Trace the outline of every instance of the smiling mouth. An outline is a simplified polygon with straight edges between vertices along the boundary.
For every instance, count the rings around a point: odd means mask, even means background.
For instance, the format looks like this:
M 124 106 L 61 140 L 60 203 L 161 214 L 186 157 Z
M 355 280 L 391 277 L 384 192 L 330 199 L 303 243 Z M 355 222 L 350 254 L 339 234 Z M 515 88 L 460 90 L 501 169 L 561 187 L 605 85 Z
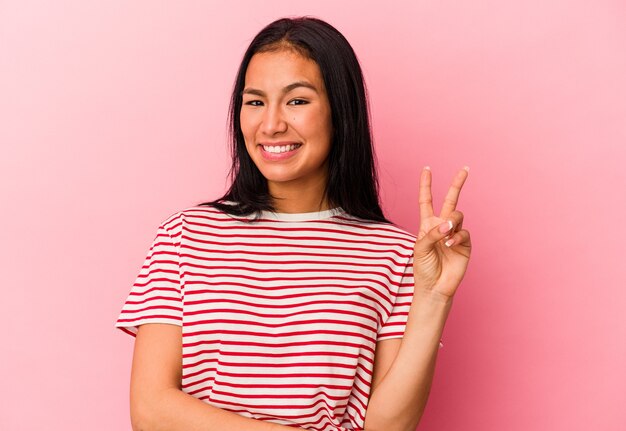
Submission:
M 294 144 L 275 146 L 271 146 L 260 144 L 264 151 L 270 153 L 274 154 L 278 154 L 292 151 L 302 146 L 302 144 Z

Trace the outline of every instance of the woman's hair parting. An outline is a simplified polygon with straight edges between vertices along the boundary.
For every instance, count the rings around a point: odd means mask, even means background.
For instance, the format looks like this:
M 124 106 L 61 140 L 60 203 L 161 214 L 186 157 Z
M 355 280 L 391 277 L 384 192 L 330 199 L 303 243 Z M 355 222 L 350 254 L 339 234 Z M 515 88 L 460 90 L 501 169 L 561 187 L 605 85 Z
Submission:
M 232 183 L 225 195 L 216 200 L 199 204 L 213 207 L 232 215 L 245 216 L 260 211 L 275 211 L 267 182 L 248 154 L 240 125 L 240 113 L 246 72 L 252 57 L 257 53 L 290 49 L 307 58 L 316 62 L 320 69 L 330 103 L 333 133 L 328 163 L 329 175 L 324 193 L 331 208 L 341 206 L 348 214 L 362 219 L 390 223 L 385 217 L 379 203 L 376 162 L 371 133 L 368 104 L 363 76 L 357 57 L 349 43 L 341 33 L 328 23 L 314 17 L 299 17 L 278 19 L 259 32 L 253 40 L 244 55 L 238 71 L 231 98 L 228 117 L 232 162 L 229 173 Z

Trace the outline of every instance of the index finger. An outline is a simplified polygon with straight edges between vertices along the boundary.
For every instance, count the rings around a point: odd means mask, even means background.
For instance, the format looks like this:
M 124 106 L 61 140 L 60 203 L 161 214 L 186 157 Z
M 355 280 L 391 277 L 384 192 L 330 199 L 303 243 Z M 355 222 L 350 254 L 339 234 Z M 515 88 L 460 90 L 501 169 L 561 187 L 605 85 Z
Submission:
M 429 166 L 425 166 L 422 171 L 420 179 L 419 190 L 419 196 L 420 220 L 422 221 L 434 215 L 433 207 L 432 203 L 431 182 L 431 171 Z
M 465 166 L 464 168 L 460 170 L 454 178 L 452 184 L 447 193 L 444 201 L 440 215 L 441 218 L 447 218 L 456 208 L 461 190 L 465 181 L 468 177 L 469 167 Z

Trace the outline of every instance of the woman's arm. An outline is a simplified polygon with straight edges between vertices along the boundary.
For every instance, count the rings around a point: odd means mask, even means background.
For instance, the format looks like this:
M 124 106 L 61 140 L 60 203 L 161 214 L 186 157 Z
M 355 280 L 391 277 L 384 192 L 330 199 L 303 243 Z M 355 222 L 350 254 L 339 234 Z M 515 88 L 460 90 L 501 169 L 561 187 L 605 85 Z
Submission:
M 210 405 L 181 391 L 182 359 L 182 335 L 180 326 L 165 324 L 145 324 L 139 326 L 136 336 L 131 374 L 130 407 L 132 427 L 134 431 L 210 431 L 214 430 L 245 431 L 293 431 L 295 428 L 249 418 Z
M 426 166 L 421 173 L 419 198 L 420 210 L 420 229 L 415 243 L 413 257 L 414 293 L 403 338 L 398 349 L 397 344 L 382 345 L 383 364 L 376 370 L 379 352 L 375 354 L 375 372 L 373 377 L 378 380 L 372 387 L 365 420 L 366 431 L 388 430 L 414 431 L 422 415 L 428 398 L 433 377 L 439 341 L 452 304 L 453 298 L 466 272 L 472 247 L 469 232 L 462 228 L 464 216 L 456 207 L 461 190 L 468 175 L 469 168 L 465 167 L 457 173 L 447 194 L 439 216 L 435 216 L 432 204 L 431 182 L 432 176 L 430 168 Z M 395 347 L 398 354 L 391 360 Z
M 365 431 L 414 431 L 422 417 L 430 391 L 433 378 L 439 342 L 452 302 L 439 297 L 414 295 L 403 339 L 381 340 L 377 345 L 374 368 L 374 374 L 365 421 Z

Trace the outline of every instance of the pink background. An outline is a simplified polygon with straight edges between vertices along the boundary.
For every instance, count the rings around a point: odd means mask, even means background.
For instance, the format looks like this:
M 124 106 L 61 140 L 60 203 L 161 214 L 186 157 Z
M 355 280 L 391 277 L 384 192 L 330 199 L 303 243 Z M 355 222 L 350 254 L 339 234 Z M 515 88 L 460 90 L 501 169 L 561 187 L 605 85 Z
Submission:
M 622 1 L 499 1 L 409 2 L 317 1 L 295 6 L 293 1 L 188 2 L 134 1 L 0 1 L 0 214 L 1 316 L 3 329 L 0 357 L 0 430 L 129 430 L 128 391 L 133 339 L 112 327 L 160 222 L 175 211 L 218 196 L 224 191 L 229 160 L 225 140 L 227 100 L 242 53 L 256 31 L 280 16 L 309 14 L 326 19 L 346 35 L 360 57 L 369 87 L 385 209 L 392 220 L 414 232 L 418 226 L 417 183 L 421 165 L 432 165 L 437 206 L 457 168 L 467 164 L 472 168 L 460 204 L 474 241 L 473 259 L 444 332 L 445 347 L 441 352 L 429 404 L 420 431 L 626 430 L 626 267 L 624 254 L 626 209 L 626 4 Z

